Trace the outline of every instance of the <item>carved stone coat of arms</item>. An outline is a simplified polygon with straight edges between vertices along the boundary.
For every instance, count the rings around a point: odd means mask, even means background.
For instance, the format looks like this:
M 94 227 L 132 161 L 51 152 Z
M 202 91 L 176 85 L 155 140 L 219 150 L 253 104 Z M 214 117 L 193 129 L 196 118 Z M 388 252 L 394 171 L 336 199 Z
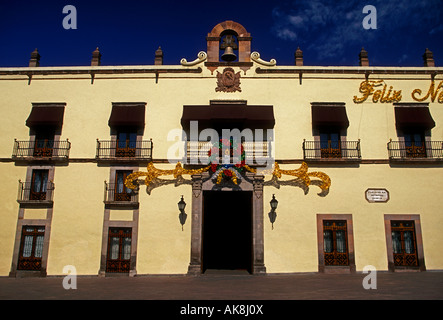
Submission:
M 217 86 L 215 89 L 216 92 L 233 92 L 240 91 L 241 93 L 240 82 L 240 71 L 236 73 L 235 73 L 234 69 L 230 68 L 225 68 L 222 73 L 221 73 L 217 71 Z

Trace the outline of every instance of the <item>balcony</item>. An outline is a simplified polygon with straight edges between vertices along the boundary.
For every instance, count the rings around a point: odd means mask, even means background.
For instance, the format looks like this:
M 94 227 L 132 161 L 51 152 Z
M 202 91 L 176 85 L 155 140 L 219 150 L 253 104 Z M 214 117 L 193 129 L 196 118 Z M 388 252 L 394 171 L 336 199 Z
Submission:
M 409 162 L 418 161 L 443 161 L 443 141 L 425 141 L 420 143 L 408 141 L 394 141 L 390 140 L 387 145 L 387 147 L 389 154 L 389 159 L 392 161 L 411 161 Z
M 137 208 L 139 205 L 138 194 L 138 190 L 132 190 L 128 188 L 121 184 L 109 183 L 105 181 L 104 190 L 104 202 L 107 207 L 124 207 Z
M 305 160 L 310 160 L 326 162 L 333 162 L 360 161 L 361 159 L 360 140 L 356 141 L 309 141 L 303 140 L 303 154 Z
M 110 141 L 98 140 L 97 138 L 96 159 L 99 160 L 126 161 L 148 161 L 152 159 L 152 152 L 153 144 L 152 140 L 146 141 L 134 141 L 128 140 L 124 141 L 114 140 Z
M 264 165 L 272 158 L 271 147 L 271 142 L 265 141 L 260 141 L 256 142 L 242 142 L 243 149 L 245 153 L 245 163 L 251 166 L 257 166 Z M 186 153 L 187 161 L 191 164 L 201 164 L 205 165 L 209 163 L 209 152 L 213 146 L 213 142 L 199 141 L 187 141 Z M 223 155 L 223 148 L 219 148 L 219 156 L 217 157 L 218 163 L 236 163 L 232 146 L 228 154 Z
M 71 144 L 68 140 L 64 141 L 56 140 L 50 140 L 46 139 L 31 141 L 19 141 L 15 139 L 12 157 L 15 160 L 40 160 L 63 161 L 69 159 L 69 153 L 71 148 Z
M 23 182 L 19 179 L 19 185 L 17 202 L 22 206 L 28 205 L 26 206 L 45 207 L 49 207 L 53 205 L 54 183 L 50 181 L 39 184 L 33 183 L 29 181 Z

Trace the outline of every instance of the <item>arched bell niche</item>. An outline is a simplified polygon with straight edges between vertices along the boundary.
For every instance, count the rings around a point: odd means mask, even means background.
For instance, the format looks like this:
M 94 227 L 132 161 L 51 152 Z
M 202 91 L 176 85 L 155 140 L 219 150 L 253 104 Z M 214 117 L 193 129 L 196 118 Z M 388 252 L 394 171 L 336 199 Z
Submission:
M 241 24 L 229 20 L 217 24 L 207 36 L 207 62 L 241 62 L 250 62 L 251 46 L 251 36 Z M 231 48 L 237 58 L 234 60 L 228 60 L 222 59 L 223 55 L 226 51 L 230 52 Z

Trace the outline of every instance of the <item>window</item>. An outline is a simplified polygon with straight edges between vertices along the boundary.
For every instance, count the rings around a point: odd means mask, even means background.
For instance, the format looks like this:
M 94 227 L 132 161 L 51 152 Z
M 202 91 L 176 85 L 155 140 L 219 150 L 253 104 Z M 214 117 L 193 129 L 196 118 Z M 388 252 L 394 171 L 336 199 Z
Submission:
M 340 135 L 338 132 L 330 131 L 321 131 L 320 134 L 320 142 L 321 154 L 321 158 L 342 158 L 341 149 Z
M 41 268 L 41 263 L 43 252 L 45 226 L 24 226 L 22 230 L 19 258 L 17 270 L 30 270 L 39 271 Z
M 325 265 L 344 266 L 349 265 L 348 249 L 347 240 L 347 232 L 346 225 L 347 225 L 345 220 L 334 221 L 328 220 L 323 220 L 323 229 L 324 255 Z
M 129 170 L 118 170 L 117 172 L 116 170 L 115 185 L 115 192 L 114 201 L 129 201 L 131 200 L 132 190 L 126 187 L 124 184 L 126 177 L 130 175 L 133 172 Z
M 355 273 L 356 271 L 354 247 L 353 226 L 352 214 L 317 214 L 317 232 L 318 254 L 318 264 L 319 272 L 330 273 Z
M 315 141 L 303 141 L 303 153 L 304 159 L 327 162 L 336 162 L 357 161 L 361 161 L 360 140 L 352 141 L 348 140 L 347 135 L 347 129 L 349 126 L 349 120 L 347 116 L 345 103 L 335 102 L 311 102 L 312 130 Z
M 32 176 L 30 192 L 30 199 L 28 200 L 46 200 L 46 195 L 48 183 L 48 176 L 49 170 L 33 170 L 32 172 Z
M 36 136 L 34 146 L 34 157 L 52 157 L 53 153 L 54 143 L 54 138 L 55 134 L 54 130 L 39 130 L 36 134 Z
M 418 266 L 417 250 L 416 243 L 416 239 L 414 223 L 413 221 L 391 221 L 391 226 L 392 246 L 394 258 L 394 266 Z
M 392 215 L 384 214 L 384 220 L 386 241 L 387 249 L 388 269 L 393 272 L 399 270 L 403 271 L 408 270 L 414 270 L 426 271 L 424 255 L 423 241 L 421 227 L 420 215 L 416 214 L 406 214 L 402 215 L 396 214 Z
M 124 161 L 142 159 L 150 159 L 152 156 L 152 141 L 141 141 L 145 124 L 145 109 L 146 103 L 141 102 L 125 103 L 118 103 L 112 102 L 112 109 L 108 124 L 111 129 L 111 140 L 97 140 L 97 151 L 96 158 L 100 160 L 120 160 Z
M 116 156 L 117 157 L 135 157 L 136 153 L 137 138 L 137 134 L 135 131 L 127 130 L 122 130 L 117 133 Z
M 390 159 L 397 160 L 405 160 L 417 158 L 419 159 L 430 158 L 438 158 L 441 153 L 442 146 L 441 142 L 431 142 L 431 130 L 436 126 L 429 109 L 428 103 L 394 103 L 395 121 L 399 141 L 390 141 L 388 144 Z
M 405 145 L 406 157 L 413 158 L 422 158 L 426 157 L 426 152 L 424 132 L 417 131 L 414 131 L 410 132 L 405 132 L 404 135 L 404 141 Z
M 113 227 L 109 229 L 108 240 L 108 246 L 107 261 L 106 272 L 129 272 L 130 268 L 131 248 L 131 244 L 132 228 L 117 228 Z

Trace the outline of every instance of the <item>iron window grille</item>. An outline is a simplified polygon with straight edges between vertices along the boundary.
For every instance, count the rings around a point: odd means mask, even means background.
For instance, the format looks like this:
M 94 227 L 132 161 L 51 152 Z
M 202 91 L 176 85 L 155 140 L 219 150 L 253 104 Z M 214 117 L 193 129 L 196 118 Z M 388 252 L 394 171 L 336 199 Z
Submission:
M 361 160 L 360 140 L 356 141 L 326 140 L 328 141 L 308 141 L 304 140 L 302 145 L 304 158 L 306 160 L 332 160 L 336 159 L 353 160 Z
M 152 140 L 140 141 L 128 140 L 110 140 L 106 141 L 97 139 L 96 158 L 100 160 L 152 160 L 152 154 L 153 144 Z
M 67 140 L 62 140 L 38 139 L 31 141 L 19 141 L 15 139 L 13 151 L 12 158 L 19 159 L 42 159 L 63 160 L 68 159 L 71 147 L 71 143 Z
M 346 221 L 338 221 L 324 220 L 323 225 L 324 256 L 325 266 L 348 266 L 349 264 L 348 246 L 347 239 L 347 228 Z
M 115 273 L 127 273 L 130 271 L 131 259 L 131 252 L 132 232 L 132 228 L 113 228 L 115 227 L 109 229 L 108 238 L 107 260 L 106 263 L 106 272 Z
M 105 185 L 104 200 L 105 204 L 119 204 L 138 203 L 138 194 L 137 190 L 133 190 L 128 188 L 123 185 L 125 184 L 117 183 L 109 183 L 105 181 Z
M 45 226 L 23 226 L 22 231 L 20 247 L 19 256 L 17 267 L 18 270 L 24 270 L 41 271 L 44 242 Z
M 18 196 L 17 201 L 20 203 L 53 203 L 54 183 L 51 181 L 43 181 L 39 182 L 33 181 L 27 181 L 23 182 L 19 180 Z
M 394 141 L 390 140 L 387 145 L 387 147 L 389 154 L 389 158 L 392 160 L 405 160 L 422 159 L 426 159 L 443 160 L 443 141 L 420 141 L 422 142 L 414 141 Z
M 394 261 L 394 266 L 404 266 L 417 267 L 418 265 L 416 238 L 414 222 L 412 221 L 391 221 L 391 230 L 392 242 Z

